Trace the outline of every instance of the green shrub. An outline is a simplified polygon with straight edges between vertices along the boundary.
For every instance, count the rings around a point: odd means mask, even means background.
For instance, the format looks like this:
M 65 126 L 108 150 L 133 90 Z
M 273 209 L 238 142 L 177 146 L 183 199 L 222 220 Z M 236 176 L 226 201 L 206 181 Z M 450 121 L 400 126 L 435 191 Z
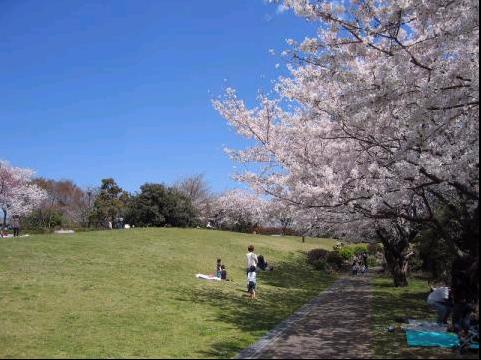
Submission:
M 315 261 L 312 264 L 316 270 L 323 271 L 329 270 L 328 269 L 328 265 L 326 261 L 326 260 L 319 259 Z
M 347 247 L 347 246 L 342 248 L 338 251 L 337 251 L 342 258 L 346 261 L 350 261 L 352 258 L 354 254 L 354 251 L 352 247 Z
M 339 270 L 341 269 L 344 262 L 344 258 L 337 252 L 333 251 L 335 252 L 329 252 L 329 253 L 326 260 L 327 264 L 328 264 L 333 268 L 337 270 Z
M 378 260 L 375 256 L 368 256 L 367 263 L 368 261 L 368 267 L 372 268 L 373 267 L 380 265 L 379 261 Z
M 354 254 L 355 255 L 359 255 L 363 253 L 368 251 L 368 246 L 365 244 L 357 244 L 352 246 Z
M 307 255 L 308 259 L 308 263 L 312 265 L 315 265 L 319 260 L 326 261 L 329 253 L 330 252 L 324 249 L 313 249 L 309 251 Z

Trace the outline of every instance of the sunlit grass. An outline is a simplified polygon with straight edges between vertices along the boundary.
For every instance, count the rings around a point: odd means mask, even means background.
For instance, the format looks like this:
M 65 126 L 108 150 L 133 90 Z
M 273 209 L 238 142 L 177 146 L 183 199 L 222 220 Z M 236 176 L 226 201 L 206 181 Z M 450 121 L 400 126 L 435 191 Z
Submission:
M 259 236 L 218 231 L 173 229 L 138 229 L 129 231 L 114 231 L 79 233 L 74 235 L 39 235 L 17 239 L 1 239 L 0 247 L 0 357 L 173 357 L 230 357 L 253 342 L 330 284 L 333 278 L 320 273 L 306 265 L 302 252 L 317 247 L 331 249 L 335 241 L 327 239 L 307 239 L 306 244 L 294 237 Z M 258 301 L 253 302 L 245 297 L 245 254 L 248 243 L 254 243 L 257 254 L 263 254 L 275 267 L 275 272 L 259 274 Z M 195 273 L 213 273 L 217 256 L 222 258 L 234 282 L 213 283 L 196 279 Z

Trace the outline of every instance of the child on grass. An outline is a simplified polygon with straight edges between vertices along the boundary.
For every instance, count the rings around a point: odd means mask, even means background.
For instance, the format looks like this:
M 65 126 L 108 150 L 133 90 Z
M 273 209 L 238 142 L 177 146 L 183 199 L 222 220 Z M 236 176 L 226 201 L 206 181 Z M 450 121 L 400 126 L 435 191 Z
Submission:
M 255 266 L 251 266 L 249 269 L 248 275 L 247 276 L 248 286 L 248 290 L 251 299 L 256 299 L 256 268 Z
M 219 278 L 221 278 L 222 266 L 222 261 L 219 257 L 217 260 L 216 269 L 216 271 L 215 276 Z
M 220 275 L 221 280 L 223 280 L 227 281 L 227 273 L 225 265 L 221 265 L 221 277 Z

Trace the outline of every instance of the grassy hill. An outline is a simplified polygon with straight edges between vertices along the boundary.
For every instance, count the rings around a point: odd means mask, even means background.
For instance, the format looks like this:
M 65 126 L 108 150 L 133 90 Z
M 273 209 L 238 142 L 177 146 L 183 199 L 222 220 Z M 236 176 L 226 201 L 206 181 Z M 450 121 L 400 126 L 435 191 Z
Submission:
M 113 231 L 80 233 L 73 235 L 38 235 L 17 239 L 0 239 L 0 357 L 158 357 L 182 358 L 229 357 L 253 342 L 330 284 L 333 279 L 306 266 L 302 252 L 317 247 L 331 249 L 335 241 L 326 239 L 307 239 L 305 244 L 295 237 L 260 236 L 219 231 L 184 229 L 137 229 Z M 250 301 L 245 295 L 245 252 L 249 243 L 256 245 L 256 253 L 264 255 L 275 267 L 275 272 L 258 274 L 258 301 Z M 213 273 L 217 256 L 223 259 L 234 282 L 212 282 L 195 279 L 195 273 Z

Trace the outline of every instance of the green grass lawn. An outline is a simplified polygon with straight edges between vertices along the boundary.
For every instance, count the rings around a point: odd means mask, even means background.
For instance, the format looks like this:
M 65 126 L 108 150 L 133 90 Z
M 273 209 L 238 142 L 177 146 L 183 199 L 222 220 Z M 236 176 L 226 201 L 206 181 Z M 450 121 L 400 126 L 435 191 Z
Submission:
M 436 313 L 427 306 L 426 300 L 429 293 L 429 286 L 426 280 L 418 278 L 413 278 L 409 279 L 409 286 L 405 288 L 395 288 L 391 278 L 381 277 L 374 278 L 374 296 L 372 313 L 374 329 L 374 338 L 375 354 L 377 358 L 398 358 L 402 359 L 419 358 L 461 358 L 455 351 L 447 349 L 431 348 L 408 348 L 405 333 L 399 329 L 403 319 L 431 320 L 436 321 Z M 478 358 L 478 354 L 468 353 L 463 358 Z M 391 325 L 397 326 L 394 333 L 387 332 L 387 328 Z
M 335 240 L 309 239 L 304 244 L 296 237 L 259 236 L 218 231 L 173 229 L 138 229 L 130 230 L 79 233 L 74 235 L 38 235 L 17 239 L 0 239 L 0 357 L 82 357 L 156 357 L 183 358 L 230 357 L 253 342 L 329 285 L 334 279 L 318 272 L 306 265 L 302 252 L 317 247 L 332 249 Z M 276 267 L 273 273 L 259 273 L 257 302 L 249 300 L 245 293 L 245 252 L 249 243 L 256 245 L 256 254 L 262 254 Z M 217 256 L 223 259 L 234 282 L 211 282 L 195 279 L 195 273 L 213 273 Z

